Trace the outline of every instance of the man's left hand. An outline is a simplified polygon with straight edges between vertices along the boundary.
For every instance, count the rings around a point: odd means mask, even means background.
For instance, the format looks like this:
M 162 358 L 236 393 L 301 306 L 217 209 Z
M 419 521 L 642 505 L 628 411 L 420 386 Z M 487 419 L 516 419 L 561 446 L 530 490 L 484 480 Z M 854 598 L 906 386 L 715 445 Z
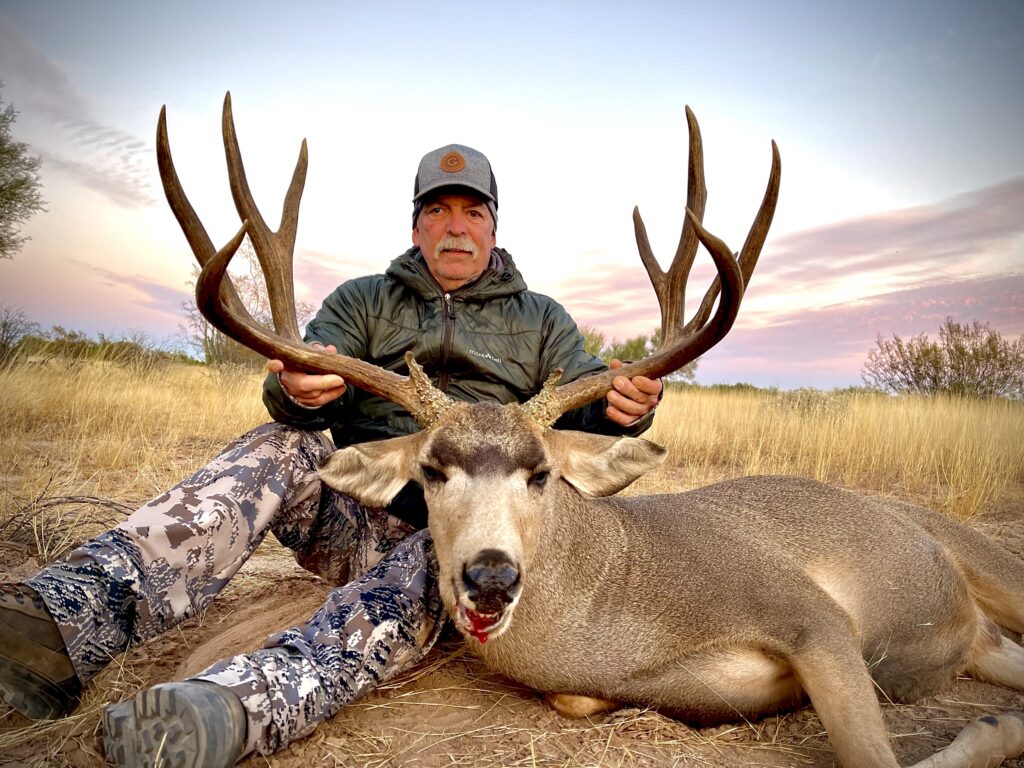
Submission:
M 630 426 L 655 408 L 659 401 L 662 390 L 662 383 L 660 379 L 652 379 L 642 376 L 637 376 L 630 379 L 620 375 L 613 380 L 613 388 L 606 396 L 607 405 L 605 413 L 610 420 L 621 426 Z M 623 364 L 619 359 L 613 359 L 608 366 L 612 369 L 622 368 Z

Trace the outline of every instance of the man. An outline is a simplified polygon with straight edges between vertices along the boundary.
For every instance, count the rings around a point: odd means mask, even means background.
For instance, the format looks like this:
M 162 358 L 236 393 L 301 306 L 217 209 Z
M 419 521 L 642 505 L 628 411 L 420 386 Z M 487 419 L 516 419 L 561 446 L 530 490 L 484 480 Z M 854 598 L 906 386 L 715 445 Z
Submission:
M 155 636 L 205 607 L 271 530 L 303 566 L 338 586 L 312 620 L 269 637 L 260 651 L 224 659 L 188 681 L 157 685 L 103 711 L 106 758 L 117 765 L 203 766 L 229 766 L 253 750 L 267 754 L 308 733 L 344 705 L 419 660 L 432 646 L 445 623 L 421 488 L 410 483 L 387 509 L 369 509 L 319 483 L 316 467 L 334 448 L 320 431 L 330 428 L 336 447 L 406 434 L 419 428 L 399 406 L 348 386 L 338 375 L 307 375 L 270 360 L 263 398 L 274 421 L 241 437 L 199 472 L 23 584 L 0 586 L 0 695 L 30 718 L 59 717 L 75 707 L 84 683 L 129 646 Z M 496 247 L 497 188 L 487 157 L 468 147 L 451 145 L 425 155 L 414 185 L 413 248 L 392 262 L 386 273 L 349 281 L 332 292 L 306 330 L 308 343 L 392 369 L 400 369 L 410 349 L 443 391 L 462 401 L 522 402 L 535 394 L 554 367 L 564 368 L 566 381 L 604 369 L 603 363 L 583 351 L 581 335 L 561 305 L 529 291 L 508 253 Z M 564 414 L 556 427 L 635 435 L 649 427 L 661 392 L 660 380 L 618 378 L 606 399 Z

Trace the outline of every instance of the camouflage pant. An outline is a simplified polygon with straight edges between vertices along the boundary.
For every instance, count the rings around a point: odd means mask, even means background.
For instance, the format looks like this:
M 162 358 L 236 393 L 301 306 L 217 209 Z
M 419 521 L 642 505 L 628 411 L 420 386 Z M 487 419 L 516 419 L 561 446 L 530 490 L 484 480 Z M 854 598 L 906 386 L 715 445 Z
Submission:
M 269 423 L 237 439 L 210 463 L 175 488 L 139 509 L 114 529 L 86 543 L 27 582 L 41 594 L 61 630 L 78 676 L 86 682 L 130 645 L 150 639 L 203 609 L 244 563 L 270 529 L 294 554 L 300 565 L 339 586 L 308 622 L 268 637 L 262 650 L 222 660 L 195 677 L 231 688 L 240 697 L 249 719 L 245 750 L 267 754 L 306 734 L 344 705 L 418 661 L 430 649 L 443 628 L 444 614 L 437 587 L 437 567 L 428 531 L 417 531 L 380 509 L 367 508 L 321 484 L 315 467 L 333 448 L 323 435 Z

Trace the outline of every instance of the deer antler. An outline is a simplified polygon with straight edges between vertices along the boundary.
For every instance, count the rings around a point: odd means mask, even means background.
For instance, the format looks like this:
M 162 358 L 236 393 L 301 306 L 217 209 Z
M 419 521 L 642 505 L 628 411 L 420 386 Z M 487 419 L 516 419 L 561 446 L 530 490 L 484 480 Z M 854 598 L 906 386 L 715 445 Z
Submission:
M 350 384 L 392 401 L 404 408 L 425 428 L 452 404 L 451 399 L 434 387 L 409 353 L 405 359 L 410 371 L 408 378 L 357 359 L 314 350 L 303 343 L 296 321 L 292 265 L 299 206 L 307 167 L 307 148 L 304 140 L 284 204 L 281 224 L 277 232 L 270 231 L 254 203 L 246 178 L 233 121 L 229 92 L 224 101 L 222 126 L 231 190 L 243 225 L 226 245 L 217 251 L 185 194 L 173 165 L 167 133 L 165 107 L 161 108 L 157 133 L 158 164 L 166 197 L 202 269 L 196 285 L 197 308 L 214 327 L 245 346 L 269 358 L 280 359 L 294 369 L 314 373 L 340 375 Z M 276 332 L 268 330 L 254 320 L 242 303 L 226 272 L 228 264 L 247 233 L 250 237 L 264 273 Z
M 662 314 L 662 342 L 658 351 L 644 360 L 558 386 L 561 370 L 556 371 L 545 383 L 542 391 L 523 406 L 538 423 L 548 427 L 563 413 L 602 397 L 610 390 L 616 376 L 657 378 L 669 374 L 695 359 L 719 342 L 730 330 L 738 312 L 743 293 L 755 266 L 772 220 L 778 197 L 781 163 L 777 145 L 772 141 L 773 159 L 766 192 L 739 256 L 735 257 L 723 241 L 707 232 L 702 225 L 706 197 L 701 137 L 695 116 L 687 106 L 686 111 L 690 139 L 687 211 L 678 248 L 668 273 L 663 272 L 653 255 L 639 211 L 634 209 L 634 225 L 639 253 L 654 287 Z M 696 251 L 698 239 L 710 253 L 718 272 L 693 318 L 684 326 L 683 302 L 686 284 Z M 718 308 L 713 317 L 708 318 L 719 294 Z
M 405 377 L 357 359 L 315 350 L 303 344 L 296 321 L 292 267 L 298 212 L 307 166 L 307 148 L 304 140 L 285 200 L 278 232 L 269 229 L 254 202 L 246 178 L 233 121 L 229 93 L 224 102 L 222 128 L 232 194 L 243 226 L 220 251 L 216 250 L 184 192 L 174 168 L 167 136 L 165 107 L 161 109 L 157 137 L 158 163 L 167 200 L 202 268 L 196 287 L 197 306 L 205 318 L 221 332 L 263 355 L 286 362 L 292 368 L 312 373 L 339 374 L 350 384 L 399 404 L 425 428 L 453 404 L 449 397 L 435 388 L 408 352 L 405 359 L 411 375 Z M 617 376 L 666 376 L 710 349 L 729 332 L 770 226 L 778 196 L 781 160 L 774 141 L 772 166 L 764 198 L 738 259 L 726 244 L 706 231 L 701 224 L 706 200 L 701 139 L 696 117 L 686 108 L 690 137 L 687 215 L 670 271 L 663 272 L 653 255 L 639 211 L 634 208 L 634 224 L 639 252 L 655 290 L 662 313 L 662 345 L 654 355 L 635 363 L 557 387 L 560 370 L 551 376 L 539 394 L 523 406 L 539 423 L 548 426 L 564 412 L 604 396 Z M 225 270 L 245 235 L 249 234 L 264 273 L 276 332 L 257 323 L 243 305 Z M 685 288 L 699 240 L 709 252 L 719 272 L 690 323 L 683 325 Z M 708 319 L 720 293 L 717 311 Z
M 633 215 L 635 237 L 640 257 L 654 288 L 662 314 L 662 346 L 668 344 L 683 332 L 683 320 L 686 282 L 698 248 L 698 237 L 688 217 L 684 218 L 680 239 L 670 270 L 666 274 L 661 268 L 653 254 L 639 209 L 634 206 Z M 702 223 L 705 210 L 707 194 L 704 175 L 702 142 L 699 126 L 691 109 L 687 105 L 685 109 L 689 132 L 689 149 L 687 207 Z M 679 297 L 673 302 L 671 297 Z

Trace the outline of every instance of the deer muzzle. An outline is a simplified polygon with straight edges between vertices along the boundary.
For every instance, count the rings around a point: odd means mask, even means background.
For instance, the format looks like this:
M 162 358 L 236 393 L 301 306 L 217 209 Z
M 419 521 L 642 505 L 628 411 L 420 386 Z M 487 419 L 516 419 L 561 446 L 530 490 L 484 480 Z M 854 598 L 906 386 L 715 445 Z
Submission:
M 457 593 L 457 606 L 454 618 L 457 627 L 464 633 L 474 637 L 481 642 L 486 642 L 489 637 L 498 635 L 508 626 L 515 603 L 521 591 L 520 569 L 506 553 L 496 549 L 481 550 L 470 562 L 463 565 L 460 584 Z

